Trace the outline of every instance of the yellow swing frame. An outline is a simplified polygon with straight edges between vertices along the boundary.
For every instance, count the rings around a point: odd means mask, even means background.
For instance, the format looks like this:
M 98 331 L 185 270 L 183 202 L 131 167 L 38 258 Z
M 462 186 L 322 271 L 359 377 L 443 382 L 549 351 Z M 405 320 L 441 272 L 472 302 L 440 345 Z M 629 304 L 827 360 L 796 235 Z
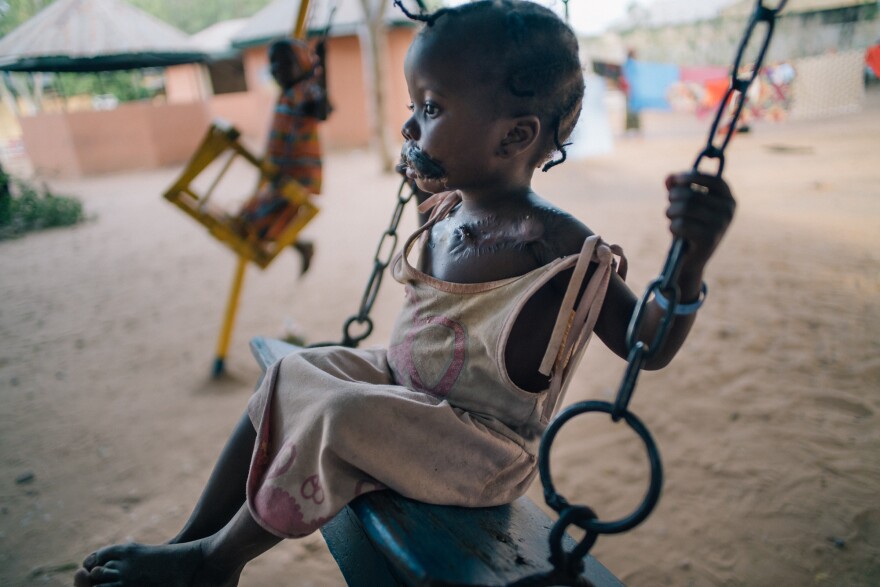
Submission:
M 179 177 L 163 196 L 198 222 L 206 227 L 212 236 L 233 250 L 239 256 L 217 344 L 213 375 L 217 377 L 223 374 L 247 263 L 252 261 L 262 269 L 267 267 L 278 254 L 296 241 L 300 232 L 320 210 L 311 201 L 311 193 L 296 181 L 280 177 L 277 167 L 268 160 L 255 156 L 239 142 L 240 133 L 230 124 L 221 120 L 215 120 Z M 297 211 L 275 241 L 266 241 L 244 235 L 235 225 L 234 219 L 210 203 L 210 198 L 222 178 L 237 158 L 241 158 L 253 165 L 261 174 L 255 193 L 269 181 L 281 182 L 279 192 L 296 207 Z M 225 153 L 229 154 L 227 160 L 204 194 L 196 193 L 191 186 L 194 180 L 209 166 Z M 301 0 L 294 28 L 294 38 L 303 38 L 310 0 Z

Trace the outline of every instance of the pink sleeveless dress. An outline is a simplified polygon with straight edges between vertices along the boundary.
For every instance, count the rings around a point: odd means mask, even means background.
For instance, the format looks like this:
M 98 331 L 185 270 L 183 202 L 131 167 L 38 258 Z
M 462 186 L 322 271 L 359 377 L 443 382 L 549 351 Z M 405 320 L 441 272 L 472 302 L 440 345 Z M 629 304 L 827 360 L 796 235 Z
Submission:
M 280 537 L 302 537 L 319 528 L 358 495 L 387 487 L 411 499 L 430 503 L 476 507 L 507 503 L 524 494 L 535 476 L 539 438 L 556 408 L 572 372 L 588 342 L 616 264 L 611 248 L 595 236 L 587 238 L 579 255 L 561 258 L 521 276 L 487 283 L 461 284 L 440 281 L 414 268 L 407 259 L 419 235 L 448 213 L 461 199 L 456 191 L 435 196 L 426 205 L 437 205 L 431 221 L 410 237 L 392 264 L 392 275 L 405 286 L 404 303 L 387 349 L 353 349 L 338 347 L 304 349 L 287 356 L 271 367 L 247 407 L 258 436 L 247 482 L 247 502 L 253 518 L 268 531 Z M 551 378 L 547 389 L 537 393 L 522 390 L 510 379 L 503 361 L 510 331 L 526 301 L 559 272 L 574 268 L 540 371 Z M 578 304 L 576 300 L 591 262 L 597 265 Z

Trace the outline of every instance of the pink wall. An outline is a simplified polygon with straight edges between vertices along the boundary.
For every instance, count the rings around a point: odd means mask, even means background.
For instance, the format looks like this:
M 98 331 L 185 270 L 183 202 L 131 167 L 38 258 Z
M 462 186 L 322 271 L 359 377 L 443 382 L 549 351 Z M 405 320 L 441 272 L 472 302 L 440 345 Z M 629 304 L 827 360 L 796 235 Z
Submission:
M 202 102 L 202 73 L 198 66 L 179 66 L 166 69 L 166 103 L 136 102 L 124 103 L 114 110 L 42 113 L 20 119 L 25 147 L 35 170 L 41 173 L 59 176 L 77 176 L 134 169 L 144 169 L 184 163 L 194 152 L 212 118 L 223 118 L 234 124 L 260 153 L 267 134 L 277 89 L 269 74 L 266 47 L 255 47 L 244 52 L 245 74 L 250 91 L 213 96 Z M 327 149 L 368 146 L 370 140 L 366 89 L 358 37 L 332 37 L 328 42 L 328 89 L 334 110 L 329 120 L 321 126 L 322 141 Z M 399 139 L 401 126 L 406 119 L 408 98 L 402 70 L 405 53 L 414 35 L 414 30 L 401 28 L 389 31 L 389 43 L 386 114 L 390 136 Z
M 274 106 L 275 98 L 274 94 L 268 92 L 248 91 L 216 95 L 211 98 L 209 108 L 212 119 L 220 118 L 232 123 L 252 143 L 262 147 L 265 143 L 268 130 Z M 256 153 L 261 154 L 262 150 Z
M 82 175 L 72 136 L 67 121 L 67 114 L 63 112 L 40 113 L 34 116 L 23 116 L 19 118 L 24 146 L 35 172 L 68 177 L 74 177 Z
M 25 147 L 35 171 L 42 174 L 61 176 L 78 176 L 134 169 L 144 169 L 183 163 L 192 155 L 201 140 L 210 121 L 209 113 L 204 103 L 176 104 L 155 104 L 148 102 L 123 103 L 115 110 L 42 113 L 20 119 Z
M 399 28 L 391 31 L 389 37 L 389 54 L 390 66 L 388 72 L 388 81 L 387 94 L 388 98 L 387 113 L 390 126 L 390 136 L 396 139 L 402 143 L 402 138 L 400 130 L 410 114 L 407 106 L 410 102 L 409 96 L 403 71 L 403 67 L 406 53 L 415 35 L 415 30 Z
M 332 38 L 328 43 L 327 52 L 327 78 L 328 94 L 334 109 L 327 121 L 320 126 L 321 139 L 327 148 L 340 147 L 363 147 L 369 143 L 369 122 L 367 116 L 367 97 L 359 42 L 356 36 Z
M 186 103 L 199 101 L 210 94 L 210 84 L 206 82 L 203 66 L 196 64 L 187 64 L 166 68 L 164 73 L 166 98 L 169 103 Z
M 325 148 L 341 148 L 366 147 L 369 143 L 368 99 L 364 77 L 359 40 L 356 36 L 330 38 L 327 49 L 328 91 L 334 110 L 328 121 L 321 125 L 321 137 Z M 249 92 L 217 95 L 210 98 L 211 117 L 225 118 L 256 144 L 264 144 L 271 120 L 274 103 L 278 89 L 268 72 L 267 46 L 247 48 L 242 55 Z M 406 106 L 409 101 L 403 74 L 403 59 L 414 34 L 414 30 L 401 28 L 389 30 L 389 62 L 387 70 L 386 94 L 387 98 L 386 111 L 390 136 L 399 138 L 401 126 L 408 116 Z M 168 84 L 188 83 L 182 73 L 166 78 Z M 185 92 L 169 88 L 168 95 L 183 96 Z

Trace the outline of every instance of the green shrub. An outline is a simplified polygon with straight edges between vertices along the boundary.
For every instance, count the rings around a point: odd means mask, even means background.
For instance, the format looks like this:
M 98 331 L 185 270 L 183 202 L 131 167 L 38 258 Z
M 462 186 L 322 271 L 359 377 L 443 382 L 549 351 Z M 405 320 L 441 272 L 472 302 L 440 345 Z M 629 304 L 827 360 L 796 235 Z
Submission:
M 39 188 L 28 182 L 8 175 L 0 171 L 0 239 L 14 237 L 29 231 L 33 231 L 47 228 L 73 225 L 84 220 L 83 204 L 74 197 L 54 195 L 45 187 Z

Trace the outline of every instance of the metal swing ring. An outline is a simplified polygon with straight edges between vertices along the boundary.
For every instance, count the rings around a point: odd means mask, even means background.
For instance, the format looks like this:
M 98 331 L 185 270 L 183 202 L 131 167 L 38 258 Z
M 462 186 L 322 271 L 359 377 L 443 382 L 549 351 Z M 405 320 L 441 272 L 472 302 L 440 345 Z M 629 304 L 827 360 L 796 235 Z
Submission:
M 656 443 L 645 425 L 631 412 L 627 411 L 622 414 L 622 418 L 644 442 L 650 466 L 650 483 L 643 501 L 633 513 L 617 520 L 606 522 L 580 515 L 570 514 L 571 520 L 566 519 L 566 526 L 574 524 L 591 534 L 612 534 L 624 532 L 640 524 L 651 512 L 658 502 L 661 491 L 663 479 L 662 464 Z M 599 412 L 611 415 L 615 410 L 615 405 L 604 401 L 583 401 L 568 407 L 554 419 L 543 434 L 539 451 L 539 472 L 544 491 L 546 503 L 560 514 L 572 508 L 567 500 L 556 492 L 551 476 L 549 460 L 549 453 L 553 440 L 563 424 L 572 418 L 584 413 Z
M 374 326 L 370 316 L 352 316 L 345 321 L 343 328 L 344 341 L 340 344 L 347 347 L 356 348 L 359 343 L 371 334 Z M 359 334 L 351 335 L 350 328 L 356 323 L 363 326 L 364 330 Z
M 549 543 L 551 553 L 550 560 L 556 568 L 562 568 L 572 575 L 578 574 L 583 569 L 583 560 L 598 538 L 598 533 L 587 530 L 583 539 L 569 552 L 565 551 L 563 544 L 563 539 L 566 529 L 573 524 L 583 528 L 582 524 L 595 521 L 598 517 L 594 511 L 587 506 L 571 506 L 562 511 L 559 518 L 550 530 Z

